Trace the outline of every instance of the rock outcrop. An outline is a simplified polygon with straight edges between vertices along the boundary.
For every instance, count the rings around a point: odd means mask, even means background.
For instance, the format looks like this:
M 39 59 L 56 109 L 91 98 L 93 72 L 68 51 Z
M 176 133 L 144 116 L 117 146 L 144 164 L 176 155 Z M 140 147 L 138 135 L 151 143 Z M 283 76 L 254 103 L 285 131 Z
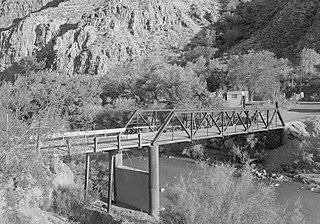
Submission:
M 34 224 L 38 223 L 45 224 L 63 224 L 68 222 L 54 214 L 44 211 L 51 208 L 53 201 L 53 191 L 59 187 L 75 187 L 74 175 L 70 168 L 67 165 L 57 158 L 53 158 L 51 162 L 51 166 L 48 170 L 47 176 L 43 177 L 47 182 L 39 183 L 31 174 L 18 180 L 14 178 L 10 178 L 4 183 L 0 183 L 0 219 L 0 223 L 27 223 Z
M 151 54 L 164 55 L 169 58 L 180 54 L 182 50 L 188 48 L 190 43 L 197 43 L 205 34 L 208 29 L 212 34 L 209 38 L 225 51 L 234 52 L 240 52 L 252 49 L 264 49 L 274 52 L 277 56 L 288 58 L 296 62 L 300 51 L 304 47 L 314 48 L 319 52 L 320 29 L 319 24 L 320 17 L 319 10 L 320 2 L 316 0 L 303 1 L 299 0 L 261 0 L 245 1 L 236 9 L 228 14 L 231 21 L 237 21 L 230 24 L 224 19 L 220 20 L 223 13 L 222 6 L 218 1 L 204 0 L 199 1 L 191 0 L 151 0 L 147 1 L 135 0 L 52 0 L 32 0 L 14 1 L 2 1 L 0 16 L 0 72 L 4 72 L 25 57 L 34 56 L 39 60 L 45 60 L 47 68 L 60 71 L 71 75 L 75 73 L 103 74 L 115 65 Z M 221 30 L 214 30 L 218 27 L 213 26 L 218 20 L 227 25 Z M 232 41 L 225 46 L 219 42 L 222 36 Z
M 69 74 L 80 73 L 100 74 L 117 64 L 151 53 L 161 54 L 165 53 L 173 54 L 175 50 L 181 49 L 200 31 L 202 26 L 214 22 L 217 18 L 218 13 L 214 7 L 206 12 L 201 13 L 193 12 L 192 5 L 181 0 L 170 1 L 166 0 L 139 1 L 119 0 L 101 2 L 100 0 L 79 2 L 75 0 L 61 2 L 56 8 L 48 8 L 31 14 L 11 27 L 0 32 L 0 71 L 4 71 L 23 58 L 29 56 L 35 56 L 41 60 L 45 60 L 48 68 L 64 72 Z
M 31 13 L 39 10 L 47 5 L 48 7 L 51 0 L 21 0 L 17 1 L 13 0 L 4 0 L 0 1 L 0 30 L 11 26 L 16 22 L 20 20 Z
M 57 158 L 54 158 L 52 164 L 51 172 L 52 172 L 54 176 L 52 182 L 53 186 L 57 189 L 59 187 L 74 187 L 75 185 L 74 179 L 74 175 L 72 171 L 67 165 Z

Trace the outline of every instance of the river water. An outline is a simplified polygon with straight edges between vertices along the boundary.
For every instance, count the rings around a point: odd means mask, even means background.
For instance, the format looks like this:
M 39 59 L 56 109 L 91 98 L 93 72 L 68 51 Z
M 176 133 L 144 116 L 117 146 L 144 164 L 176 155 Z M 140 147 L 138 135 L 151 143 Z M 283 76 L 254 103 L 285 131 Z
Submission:
M 305 189 L 301 189 L 301 187 L 305 187 L 305 185 L 299 183 L 291 182 L 276 182 L 280 184 L 275 189 L 276 193 L 278 202 L 283 205 L 288 205 L 289 209 L 293 209 L 294 202 L 300 198 L 302 207 L 301 211 L 304 215 L 307 221 L 311 224 L 320 224 L 320 193 L 316 193 Z M 160 157 L 160 187 L 165 189 L 169 186 L 177 182 L 180 176 L 188 175 L 189 174 L 197 169 L 197 166 L 192 159 L 178 158 L 174 158 Z M 135 157 L 131 157 L 124 155 L 124 165 L 144 170 L 148 170 L 148 162 L 146 156 Z M 161 206 L 164 206 L 171 202 L 166 198 L 166 191 L 163 191 L 160 196 L 160 200 Z

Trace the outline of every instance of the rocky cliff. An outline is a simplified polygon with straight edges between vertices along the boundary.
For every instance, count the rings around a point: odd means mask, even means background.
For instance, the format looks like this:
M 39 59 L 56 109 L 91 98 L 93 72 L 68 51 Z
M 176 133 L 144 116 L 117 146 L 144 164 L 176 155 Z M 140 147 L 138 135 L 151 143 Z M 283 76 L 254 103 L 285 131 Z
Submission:
M 0 29 L 4 29 L 13 25 L 13 23 L 18 21 L 23 18 L 29 14 L 38 10 L 39 10 L 47 5 L 50 1 L 51 0 L 21 0 L 17 1 L 13 0 L 3 0 L 1 1 L 0 2 Z
M 319 53 L 320 49 L 320 23 L 319 0 L 255 0 L 223 1 L 237 4 L 232 6 L 232 10 L 226 13 L 223 9 L 224 5 L 213 0 L 93 0 L 42 0 L 6 1 L 2 0 L 0 11 L 0 72 L 4 72 L 25 57 L 34 56 L 38 59 L 46 61 L 46 67 L 69 74 L 79 73 L 102 74 L 115 65 L 151 54 L 165 55 L 168 57 L 179 54 L 191 42 L 196 43 L 201 36 L 206 35 L 204 29 L 211 30 L 211 37 L 222 52 L 237 52 L 252 49 L 264 49 L 274 52 L 280 57 L 285 57 L 295 62 L 299 53 L 303 47 L 315 48 Z M 223 27 L 214 25 L 223 23 Z
M 183 48 L 201 29 L 201 27 L 217 20 L 218 14 L 214 4 L 208 4 L 208 8 L 204 9 L 192 8 L 191 1 L 152 0 L 148 1 L 132 0 L 122 0 L 104 1 L 100 0 L 86 1 L 69 0 L 60 2 L 52 7 L 47 7 L 29 15 L 0 32 L 0 71 L 4 71 L 23 58 L 29 56 L 35 56 L 41 60 L 45 60 L 48 68 L 55 69 L 69 74 L 80 73 L 101 74 L 113 65 L 152 53 L 160 54 L 167 53 L 173 54 L 175 50 Z

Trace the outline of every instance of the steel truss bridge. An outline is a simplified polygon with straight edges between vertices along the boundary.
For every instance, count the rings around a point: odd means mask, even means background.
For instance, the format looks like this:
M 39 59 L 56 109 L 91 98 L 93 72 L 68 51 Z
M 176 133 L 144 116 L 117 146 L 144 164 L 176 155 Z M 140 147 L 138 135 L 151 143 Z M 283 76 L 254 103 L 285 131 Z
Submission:
M 112 194 L 115 202 L 119 202 L 139 209 L 147 212 L 154 217 L 158 217 L 160 204 L 159 187 L 159 145 L 163 145 L 184 142 L 192 142 L 197 140 L 267 131 L 271 130 L 284 129 L 285 124 L 278 108 L 277 103 L 275 108 L 240 108 L 218 109 L 198 109 L 192 110 L 188 109 L 148 110 L 137 110 L 133 112 L 126 125 L 122 128 L 100 130 L 73 132 L 59 133 L 44 137 L 38 143 L 38 148 L 43 149 L 47 149 L 51 152 L 74 154 L 86 154 L 85 185 L 85 199 L 88 192 L 89 187 L 90 163 L 90 155 L 98 153 L 109 152 L 109 176 L 108 199 L 108 210 L 110 211 L 112 199 Z M 147 173 L 131 169 L 122 165 L 122 151 L 142 147 L 148 147 L 149 165 L 149 169 Z
M 198 109 L 192 110 L 188 109 L 148 110 L 138 110 L 134 111 L 124 128 L 110 129 L 87 131 L 59 133 L 48 136 L 40 142 L 40 148 L 49 148 L 61 150 L 72 154 L 93 153 L 117 150 L 128 150 L 134 148 L 140 148 L 145 146 L 160 145 L 183 142 L 192 142 L 196 140 L 206 139 L 259 132 L 284 128 L 285 124 L 278 108 L 241 108 L 219 109 Z

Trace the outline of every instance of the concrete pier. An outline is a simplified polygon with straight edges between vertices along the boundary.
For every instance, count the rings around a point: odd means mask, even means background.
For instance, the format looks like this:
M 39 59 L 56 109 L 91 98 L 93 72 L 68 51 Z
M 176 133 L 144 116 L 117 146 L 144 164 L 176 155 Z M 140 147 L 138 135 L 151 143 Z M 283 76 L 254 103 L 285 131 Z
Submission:
M 160 197 L 159 186 L 159 147 L 158 145 L 154 145 L 149 148 L 149 214 L 152 216 L 156 218 L 159 216 Z

